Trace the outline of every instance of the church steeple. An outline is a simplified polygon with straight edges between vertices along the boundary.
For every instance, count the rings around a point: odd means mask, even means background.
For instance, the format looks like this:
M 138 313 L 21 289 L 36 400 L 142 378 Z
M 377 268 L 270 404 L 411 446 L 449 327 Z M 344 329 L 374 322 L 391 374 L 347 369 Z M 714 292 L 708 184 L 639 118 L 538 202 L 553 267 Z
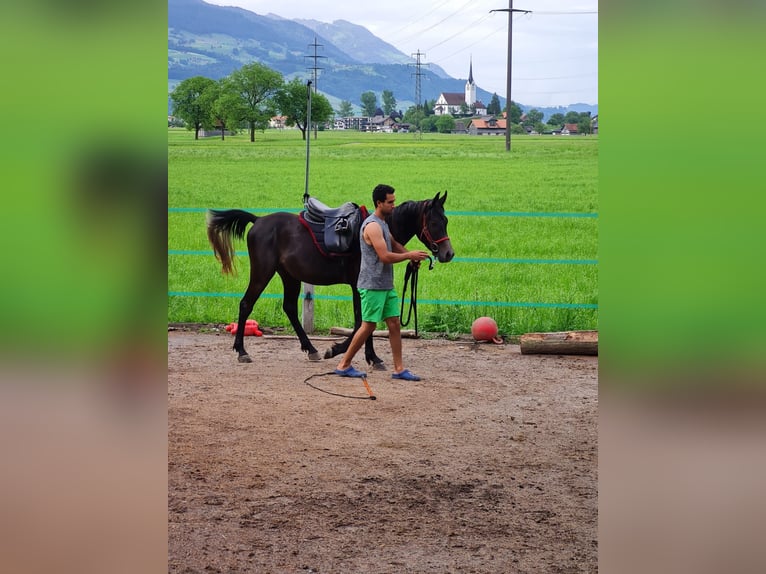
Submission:
M 476 103 L 476 86 L 473 78 L 472 71 L 472 56 L 471 58 L 469 68 L 469 76 L 465 86 L 465 101 L 466 105 L 470 106 Z

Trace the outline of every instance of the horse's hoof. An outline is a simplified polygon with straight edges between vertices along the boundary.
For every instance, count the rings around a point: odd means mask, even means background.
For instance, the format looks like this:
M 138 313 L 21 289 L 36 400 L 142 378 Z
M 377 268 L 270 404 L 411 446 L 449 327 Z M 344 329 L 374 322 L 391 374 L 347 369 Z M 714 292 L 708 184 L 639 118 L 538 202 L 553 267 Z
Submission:
M 372 368 L 373 370 L 378 371 L 386 371 L 387 369 L 382 361 L 381 362 L 373 363 Z
M 239 355 L 238 358 L 238 362 L 243 363 L 252 363 L 252 359 L 251 358 L 248 354 L 243 354 L 245 355 Z
M 334 357 L 334 353 L 333 355 L 332 349 L 328 349 L 325 351 L 324 358 L 325 359 L 330 359 Z
M 308 359 L 311 361 L 319 361 L 322 359 L 321 358 L 318 352 L 308 353 Z

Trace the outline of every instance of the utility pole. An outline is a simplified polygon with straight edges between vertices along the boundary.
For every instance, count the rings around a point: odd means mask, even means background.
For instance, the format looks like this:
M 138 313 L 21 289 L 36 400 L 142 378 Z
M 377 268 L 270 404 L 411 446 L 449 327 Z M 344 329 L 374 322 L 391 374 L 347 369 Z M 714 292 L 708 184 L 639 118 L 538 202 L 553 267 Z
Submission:
M 425 58 L 426 54 L 422 53 L 419 50 L 415 53 L 410 55 L 417 60 L 414 65 L 416 71 L 410 75 L 414 75 L 416 79 L 415 87 L 416 105 L 417 105 L 416 110 L 420 111 L 421 105 L 421 77 L 425 74 L 420 70 L 422 65 L 428 66 L 428 64 L 423 64 L 421 61 L 421 57 Z M 413 64 L 408 64 L 409 66 L 413 66 Z
M 313 48 L 313 55 L 308 55 L 303 57 L 313 59 L 313 66 L 306 69 L 312 73 L 312 80 L 314 93 L 317 93 L 317 87 L 318 71 L 325 68 L 318 67 L 317 64 L 319 58 L 325 58 L 325 56 L 321 56 L 317 54 L 317 48 L 323 47 L 323 45 L 317 43 L 316 35 L 313 43 L 309 44 L 309 48 Z M 315 124 L 314 129 L 314 138 L 317 139 L 317 128 Z M 307 129 L 310 130 L 311 126 L 307 124 Z
M 513 9 L 513 0 L 509 0 L 509 8 L 492 10 L 489 12 L 508 12 L 508 30 L 507 53 L 507 72 L 506 95 L 506 151 L 510 153 L 511 147 L 511 125 L 510 108 L 511 104 L 512 64 L 512 18 L 514 12 L 531 13 L 527 10 Z

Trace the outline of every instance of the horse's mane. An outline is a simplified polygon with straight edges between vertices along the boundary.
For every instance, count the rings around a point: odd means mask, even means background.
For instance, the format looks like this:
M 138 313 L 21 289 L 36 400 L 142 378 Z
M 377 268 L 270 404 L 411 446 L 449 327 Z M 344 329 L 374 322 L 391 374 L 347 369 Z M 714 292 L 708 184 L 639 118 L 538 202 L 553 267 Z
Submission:
M 404 245 L 414 236 L 418 234 L 420 222 L 419 217 L 423 209 L 431 200 L 412 201 L 408 200 L 396 206 L 391 216 L 387 221 L 398 242 Z
M 421 210 L 421 207 L 431 200 L 424 200 L 418 201 L 408 200 L 396 206 L 392 216 L 399 220 L 400 222 L 412 219 L 414 222 Z

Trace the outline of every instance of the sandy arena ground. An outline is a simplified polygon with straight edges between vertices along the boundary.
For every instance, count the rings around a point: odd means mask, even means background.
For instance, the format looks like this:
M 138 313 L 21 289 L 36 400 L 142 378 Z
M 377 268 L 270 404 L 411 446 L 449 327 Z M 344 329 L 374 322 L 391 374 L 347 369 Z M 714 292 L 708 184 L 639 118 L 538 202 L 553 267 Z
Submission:
M 393 381 L 389 372 L 371 372 L 367 381 L 378 400 L 370 400 L 362 382 L 330 375 L 306 378 L 333 370 L 338 359 L 312 363 L 301 353 L 297 339 L 280 337 L 245 338 L 253 364 L 238 364 L 231 334 L 176 330 L 168 332 L 168 535 L 168 570 L 173 573 L 528 573 L 530 574 L 597 572 L 597 356 L 521 355 L 518 345 L 439 340 L 404 339 L 404 364 L 423 377 L 421 382 Z M 377 353 L 391 366 L 388 340 L 376 338 Z M 329 340 L 313 339 L 322 354 Z M 361 351 L 353 365 L 363 368 Z

